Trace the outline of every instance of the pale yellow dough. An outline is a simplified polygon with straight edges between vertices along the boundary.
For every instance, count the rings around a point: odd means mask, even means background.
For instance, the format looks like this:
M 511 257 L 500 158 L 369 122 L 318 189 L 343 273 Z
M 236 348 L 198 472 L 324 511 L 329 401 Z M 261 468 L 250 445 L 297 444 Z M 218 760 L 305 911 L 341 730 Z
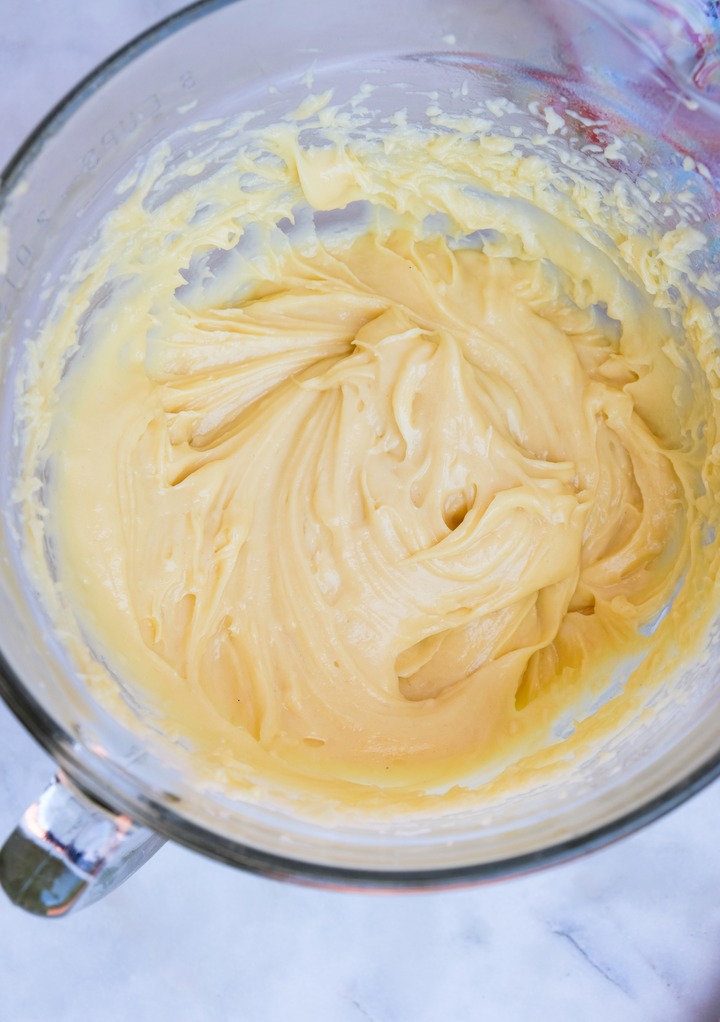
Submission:
M 64 604 L 130 691 L 226 778 L 353 803 L 366 796 L 390 804 L 485 777 L 554 741 L 558 716 L 579 720 L 613 681 L 631 694 L 675 660 L 677 638 L 697 635 L 697 594 L 715 571 L 717 401 L 713 389 L 715 322 L 688 285 L 688 255 L 705 244 L 701 232 L 685 223 L 659 234 L 650 208 L 575 175 L 554 181 L 549 165 L 498 136 L 388 126 L 385 143 L 350 136 L 341 116 L 319 106 L 326 145 L 307 147 L 297 122 L 239 131 L 234 156 L 205 176 L 199 158 L 179 189 L 181 171 L 158 152 L 127 190 L 76 273 L 69 298 L 41 340 L 42 364 L 34 368 L 28 471 L 49 465 L 48 517 L 36 526 L 35 549 L 50 536 Z M 329 210 L 347 211 L 333 226 Z

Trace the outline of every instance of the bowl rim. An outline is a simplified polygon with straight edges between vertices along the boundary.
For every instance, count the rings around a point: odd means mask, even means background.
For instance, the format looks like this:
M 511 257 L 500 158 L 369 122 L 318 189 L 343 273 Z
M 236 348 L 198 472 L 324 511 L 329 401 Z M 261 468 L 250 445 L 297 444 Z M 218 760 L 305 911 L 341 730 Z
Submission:
M 26 686 L 0 649 L 0 696 L 17 719 L 83 792 L 112 812 L 125 811 L 132 819 L 180 845 L 225 863 L 259 874 L 313 886 L 375 889 L 400 888 L 420 890 L 476 884 L 525 874 L 593 852 L 634 832 L 670 812 L 720 776 L 720 750 L 654 797 L 600 826 L 525 853 L 474 864 L 413 870 L 340 866 L 278 855 L 237 841 L 208 830 L 157 800 L 144 784 L 133 778 L 138 791 L 131 793 L 120 768 L 96 755 L 56 722 Z M 46 143 L 100 87 L 149 49 L 201 18 L 243 0 L 197 0 L 150 26 L 103 60 L 57 102 L 20 145 L 0 173 L 0 209 L 1 213 L 18 180 Z

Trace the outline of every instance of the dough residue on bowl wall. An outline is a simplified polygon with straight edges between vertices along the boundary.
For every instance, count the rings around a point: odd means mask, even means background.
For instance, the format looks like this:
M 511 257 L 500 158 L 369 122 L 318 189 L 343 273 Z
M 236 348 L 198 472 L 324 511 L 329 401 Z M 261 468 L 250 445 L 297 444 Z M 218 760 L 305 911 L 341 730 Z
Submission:
M 118 190 L 118 204 L 77 259 L 38 338 L 34 338 L 19 401 L 27 455 L 16 492 L 27 523 L 27 558 L 94 694 L 110 700 L 118 677 L 170 734 L 190 743 L 201 772 L 228 785 L 307 795 L 307 801 L 408 808 L 478 797 L 472 787 L 514 764 L 513 783 L 524 784 L 569 718 L 574 750 L 609 733 L 701 643 L 713 601 L 700 599 L 717 568 L 717 322 L 693 198 L 663 195 L 659 180 L 644 189 L 623 172 L 620 141 L 609 155 L 582 153 L 558 132 L 563 121 L 555 110 L 523 112 L 526 128 L 501 129 L 513 106 L 496 100 L 454 117 L 433 105 L 420 125 L 399 111 L 377 124 L 360 103 L 334 106 L 330 92 L 311 97 L 284 121 L 201 124 L 192 153 L 158 146 Z M 609 693 L 615 698 L 584 720 Z

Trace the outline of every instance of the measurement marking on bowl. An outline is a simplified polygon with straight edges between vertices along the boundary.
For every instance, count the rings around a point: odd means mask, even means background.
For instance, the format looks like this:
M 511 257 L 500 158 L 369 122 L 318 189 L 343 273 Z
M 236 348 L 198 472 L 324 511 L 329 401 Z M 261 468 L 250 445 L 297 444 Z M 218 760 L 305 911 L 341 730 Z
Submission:
M 136 110 L 130 110 L 112 127 L 106 129 L 97 145 L 87 150 L 81 159 L 81 167 L 87 173 L 94 171 L 100 163 L 106 153 L 135 132 L 141 124 L 160 112 L 164 105 L 156 92 L 144 99 Z
M 9 266 L 0 283 L 8 286 L 16 291 L 20 291 L 25 283 L 22 275 L 26 276 L 34 260 L 34 254 L 27 244 L 23 243 L 13 252 L 13 259 Z M 4 304 L 0 304 L 0 309 L 4 314 L 5 308 Z M 10 271 L 10 265 L 14 267 Z M 13 276 L 9 275 L 12 271 Z
M 106 153 L 113 149 L 137 130 L 140 125 L 161 112 L 166 106 L 158 93 L 153 93 L 145 98 L 136 109 L 126 112 L 115 125 L 106 129 L 100 139 L 99 143 L 85 152 L 80 161 L 83 172 L 91 173 L 98 167 Z M 185 92 L 194 90 L 198 83 L 195 73 L 191 70 L 185 70 L 178 77 L 176 82 L 170 87 L 173 92 L 178 86 Z

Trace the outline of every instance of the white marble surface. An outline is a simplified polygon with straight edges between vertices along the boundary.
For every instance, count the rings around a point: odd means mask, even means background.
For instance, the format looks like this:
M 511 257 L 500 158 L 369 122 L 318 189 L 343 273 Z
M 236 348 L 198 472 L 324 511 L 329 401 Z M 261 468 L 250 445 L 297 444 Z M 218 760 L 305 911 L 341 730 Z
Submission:
M 719 1022 L 720 1006 L 720 784 L 715 784 L 682 808 L 632 838 L 577 862 L 519 880 L 459 892 L 390 897 L 340 894 L 302 889 L 253 878 L 169 845 L 127 885 L 105 902 L 65 921 L 48 923 L 27 917 L 0 899 L 0 1022 L 73 1022 L 80 1020 L 154 1022 L 286 1022 L 521 1022 Z M 0 163 L 4 163 L 28 130 L 62 93 L 110 51 L 178 5 L 174 0 L 0 0 Z M 4 835 L 50 774 L 51 764 L 5 709 L 0 706 L 0 834 Z

